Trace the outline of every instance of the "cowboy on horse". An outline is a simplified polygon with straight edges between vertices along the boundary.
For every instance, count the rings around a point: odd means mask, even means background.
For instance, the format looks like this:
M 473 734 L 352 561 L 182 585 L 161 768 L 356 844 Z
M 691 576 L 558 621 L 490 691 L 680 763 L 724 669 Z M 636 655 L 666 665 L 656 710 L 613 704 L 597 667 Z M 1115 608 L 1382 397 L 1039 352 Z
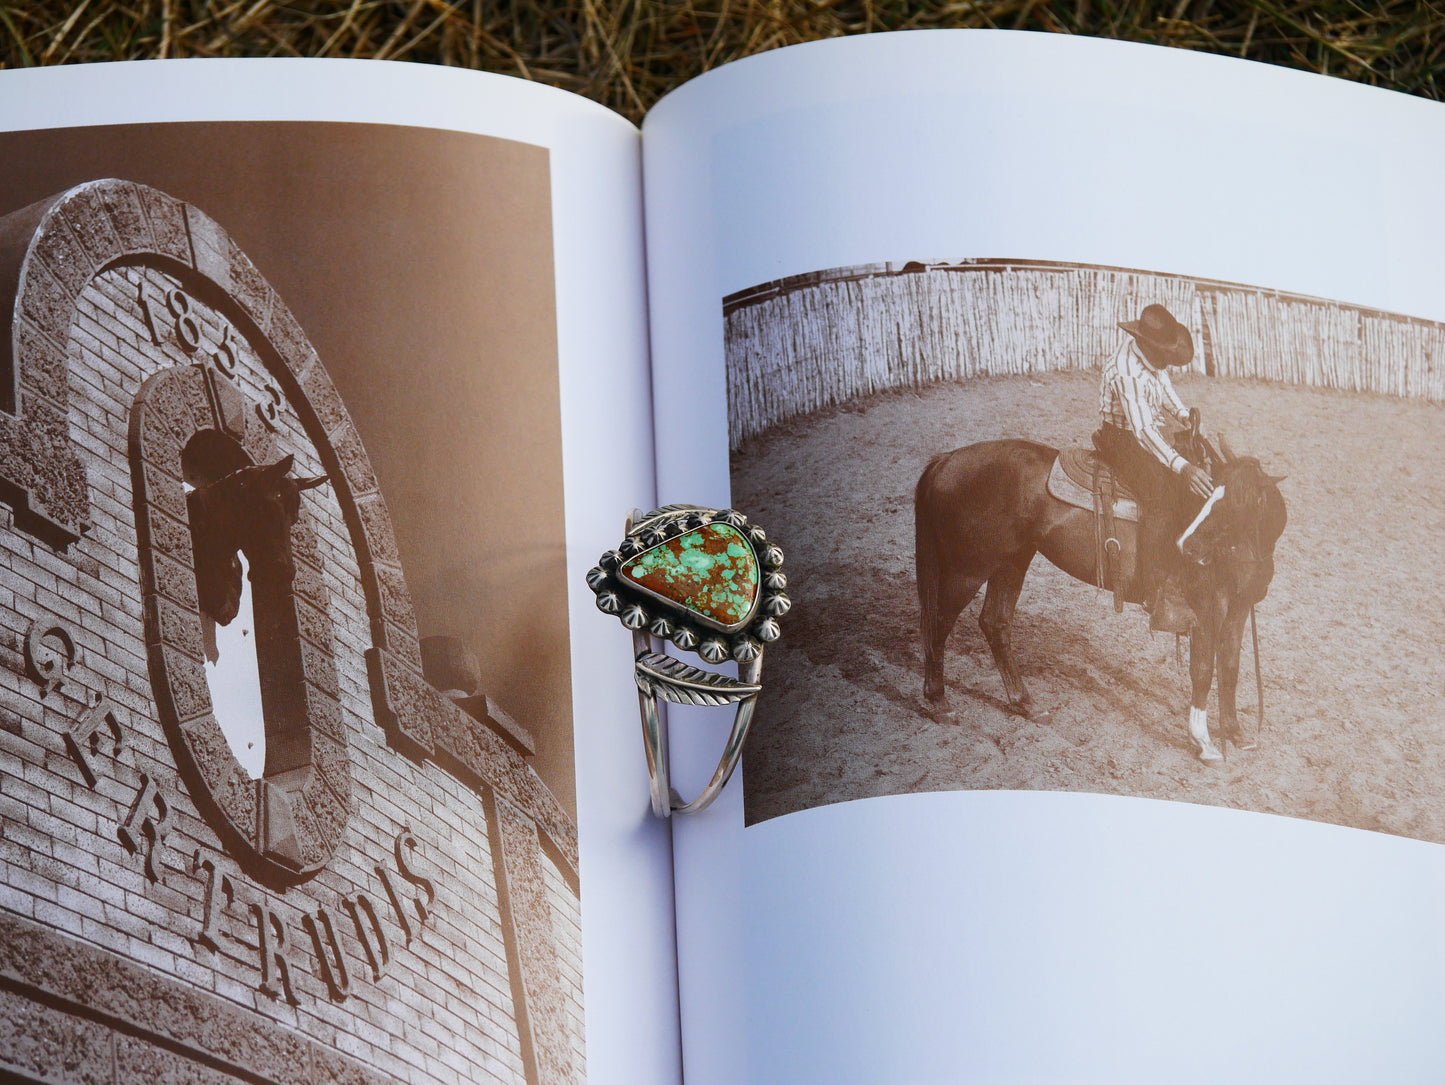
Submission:
M 1135 593 L 1151 616 L 1151 629 L 1182 634 L 1189 632 L 1194 618 L 1181 587 L 1182 560 L 1172 542 L 1189 520 L 1183 512 L 1189 493 L 1207 499 L 1214 489 L 1209 473 L 1175 450 L 1160 428 L 1171 422 L 1188 425 L 1189 413 L 1170 381 L 1168 369 L 1187 366 L 1193 358 L 1192 334 L 1163 305 L 1149 304 L 1137 320 L 1118 324 L 1129 336 L 1103 368 L 1100 396 L 1101 427 L 1093 435 L 1094 448 L 1138 498 L 1139 513 Z
M 1197 434 L 1197 412 L 1187 412 L 1168 378 L 1168 368 L 1187 364 L 1194 357 L 1191 335 L 1162 305 L 1148 305 L 1137 320 L 1119 324 L 1129 338 L 1105 366 L 1101 390 L 1102 425 L 1095 437 L 1097 458 L 1111 466 L 1135 489 L 1138 519 L 1134 530 L 1113 528 L 1113 486 L 1069 478 L 1071 493 L 1058 493 L 1055 478 L 1070 474 L 1060 449 L 1018 438 L 979 442 L 931 457 L 919 477 L 914 496 L 915 562 L 924 657 L 924 697 L 928 710 L 950 716 L 944 673 L 945 646 L 959 616 L 981 590 L 987 588 L 978 622 L 1003 682 L 1009 710 L 1027 716 L 1033 704 L 1013 656 L 1011 627 L 1022 588 L 1036 554 L 1075 579 L 1149 605 L 1152 626 L 1190 633 L 1190 731 L 1202 761 L 1222 761 L 1208 728 L 1207 705 L 1217 675 L 1220 733 L 1242 750 L 1254 744 L 1238 719 L 1236 700 L 1241 638 L 1253 606 L 1264 598 L 1274 572 L 1274 548 L 1288 520 L 1278 478 L 1267 475 L 1255 457 L 1235 456 L 1221 437 L 1219 455 Z M 1168 444 L 1160 427 L 1187 421 L 1183 455 Z M 1189 459 L 1191 455 L 1213 465 L 1219 484 Z

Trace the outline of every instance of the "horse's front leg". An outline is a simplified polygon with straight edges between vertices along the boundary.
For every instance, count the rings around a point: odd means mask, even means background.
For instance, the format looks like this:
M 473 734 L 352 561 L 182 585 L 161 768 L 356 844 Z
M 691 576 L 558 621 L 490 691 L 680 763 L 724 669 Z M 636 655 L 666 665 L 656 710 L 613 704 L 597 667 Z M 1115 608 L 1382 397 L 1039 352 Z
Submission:
M 1192 686 L 1191 705 L 1189 713 L 1189 731 L 1199 748 L 1198 757 L 1206 763 L 1219 764 L 1225 757 L 1210 736 L 1207 717 L 1207 706 L 1214 673 L 1216 636 L 1213 623 L 1201 620 L 1196 623 L 1190 639 L 1190 670 Z
M 1242 750 L 1254 749 L 1257 744 L 1254 735 L 1246 730 L 1237 717 L 1237 692 L 1243 631 L 1249 608 L 1240 606 L 1231 610 L 1223 625 L 1216 648 L 1221 735 Z

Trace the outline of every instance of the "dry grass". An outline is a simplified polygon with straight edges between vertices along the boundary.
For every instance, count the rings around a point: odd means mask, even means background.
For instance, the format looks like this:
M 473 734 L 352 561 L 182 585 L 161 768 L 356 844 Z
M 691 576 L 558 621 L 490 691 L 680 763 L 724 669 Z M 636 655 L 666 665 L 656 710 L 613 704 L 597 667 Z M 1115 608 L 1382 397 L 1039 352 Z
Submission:
M 416 0 L 353 0 L 331 4 L 266 0 L 78 0 L 72 3 L 0 0 L 0 67 L 166 57 L 227 56 L 369 57 L 463 66 L 520 75 L 584 94 L 636 119 L 662 94 L 701 71 L 753 53 L 812 39 L 899 29 L 977 27 L 1029 29 L 1119 38 L 1241 56 L 1351 79 L 1435 99 L 1445 91 L 1445 10 L 1422 0 L 1397 3 L 1179 0 L 1171 4 L 1094 0 L 1068 2 L 951 0 L 924 5 L 892 0 Z

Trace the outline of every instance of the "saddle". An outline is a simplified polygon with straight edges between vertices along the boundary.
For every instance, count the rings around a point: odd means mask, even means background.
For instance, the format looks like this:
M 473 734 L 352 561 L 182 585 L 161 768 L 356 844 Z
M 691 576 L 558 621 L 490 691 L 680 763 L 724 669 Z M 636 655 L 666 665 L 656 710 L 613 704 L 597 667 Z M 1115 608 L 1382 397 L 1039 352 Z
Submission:
M 1138 500 L 1092 447 L 1075 447 L 1062 450 L 1053 464 L 1047 482 L 1047 492 L 1062 502 L 1094 512 L 1096 520 L 1096 578 L 1099 585 L 1113 593 L 1116 613 L 1123 610 L 1124 578 L 1119 566 L 1121 548 L 1115 532 L 1116 520 L 1137 523 L 1139 516 Z
M 1113 498 L 1112 514 L 1114 519 L 1138 522 L 1138 505 L 1134 495 L 1091 447 L 1074 447 L 1061 450 L 1048 476 L 1047 489 L 1052 496 L 1073 506 L 1098 512 L 1101 498 Z

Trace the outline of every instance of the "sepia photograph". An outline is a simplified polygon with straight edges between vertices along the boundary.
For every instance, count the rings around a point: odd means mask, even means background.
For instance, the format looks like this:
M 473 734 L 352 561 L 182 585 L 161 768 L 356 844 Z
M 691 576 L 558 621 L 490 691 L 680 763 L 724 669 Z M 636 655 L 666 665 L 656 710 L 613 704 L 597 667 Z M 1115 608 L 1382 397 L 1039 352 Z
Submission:
M 744 763 L 748 823 L 834 802 L 891 794 L 960 789 L 1060 790 L 1151 797 L 1283 815 L 1445 842 L 1445 725 L 1439 715 L 1445 668 L 1435 647 L 1445 633 L 1439 537 L 1445 526 L 1445 488 L 1431 466 L 1445 449 L 1445 326 L 1257 286 L 1122 268 L 1003 259 L 904 262 L 825 270 L 758 285 L 725 298 L 733 503 L 765 521 L 789 554 L 790 631 L 769 653 L 770 693 L 760 704 Z
M 255 1053 L 285 1049 L 309 1079 L 438 1080 L 462 1065 L 486 1080 L 584 1080 L 580 919 L 549 151 L 468 133 L 380 125 L 260 122 L 149 124 L 0 134 L 0 280 L 7 290 L 0 412 L 0 753 L 6 811 L 0 942 L 26 949 L 6 967 L 42 993 L 40 1009 L 13 993 L 3 1017 L 67 1034 L 124 985 L 126 1056 L 115 1055 L 118 1078 L 140 1079 L 133 1062 L 193 1048 L 201 1061 L 176 1061 L 177 1079 L 220 1068 L 251 1080 L 287 1078 Z M 69 991 L 66 976 L 101 978 Z

